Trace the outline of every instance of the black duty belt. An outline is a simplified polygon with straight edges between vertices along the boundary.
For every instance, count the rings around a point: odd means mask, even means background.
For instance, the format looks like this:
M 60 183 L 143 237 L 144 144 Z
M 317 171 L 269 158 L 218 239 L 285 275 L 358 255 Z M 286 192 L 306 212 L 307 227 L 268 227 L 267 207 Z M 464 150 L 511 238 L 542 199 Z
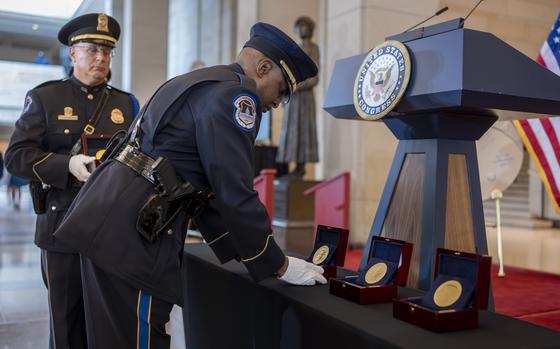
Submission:
M 127 166 L 146 179 L 150 182 L 155 185 L 157 184 L 152 171 L 155 160 L 150 157 L 142 152 L 137 148 L 133 147 L 132 145 L 128 144 L 124 148 L 114 159 L 118 161 Z

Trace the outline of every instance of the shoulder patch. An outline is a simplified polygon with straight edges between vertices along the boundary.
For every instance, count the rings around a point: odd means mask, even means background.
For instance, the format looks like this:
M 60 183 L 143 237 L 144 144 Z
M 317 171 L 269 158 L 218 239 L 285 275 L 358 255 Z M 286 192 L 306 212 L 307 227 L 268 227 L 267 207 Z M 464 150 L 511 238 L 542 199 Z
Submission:
M 32 95 L 28 94 L 25 99 L 23 111 L 24 113 L 28 111 L 33 101 L 31 96 Z
M 251 131 L 255 128 L 256 122 L 257 111 L 256 106 L 256 102 L 253 96 L 246 94 L 240 94 L 233 99 L 233 108 L 234 106 L 233 117 L 235 122 L 238 127 L 247 132 Z

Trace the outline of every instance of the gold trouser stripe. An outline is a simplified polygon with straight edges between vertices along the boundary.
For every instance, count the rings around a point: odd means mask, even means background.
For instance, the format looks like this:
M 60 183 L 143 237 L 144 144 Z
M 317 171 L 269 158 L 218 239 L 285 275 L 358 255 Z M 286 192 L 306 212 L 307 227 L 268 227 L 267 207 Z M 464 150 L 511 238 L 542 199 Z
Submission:
M 43 162 L 53 154 L 54 153 L 50 153 L 46 155 L 46 156 L 35 163 L 33 164 L 32 169 L 33 172 L 40 181 L 40 182 L 44 183 L 43 179 L 40 177 L 35 168 L 40 164 Z
M 151 343 L 151 309 L 152 301 L 153 297 L 150 295 L 149 307 L 148 314 L 148 349 L 150 349 Z
M 140 309 L 141 291 L 140 289 L 138 292 L 137 311 L 137 347 L 135 348 L 139 349 L 139 345 L 140 337 L 139 339 L 140 333 L 140 315 L 139 317 Z
M 228 234 L 230 233 L 228 232 L 227 232 L 223 234 L 222 235 L 215 239 L 210 242 L 206 243 L 209 245 L 210 245 L 214 243 L 222 238 Z
M 140 326 L 141 316 L 140 311 L 141 313 L 140 305 L 141 307 L 142 292 L 140 289 L 138 293 L 137 310 L 137 344 L 136 349 L 140 349 Z M 151 313 L 152 299 L 153 299 L 152 295 L 149 295 L 149 299 L 147 321 L 148 333 L 147 344 L 147 348 L 149 349 L 151 345 Z M 146 347 L 144 342 L 142 345 L 142 349 Z
M 270 235 L 268 235 L 265 245 L 261 252 L 254 256 L 249 258 L 243 259 L 240 260 L 243 262 L 249 262 L 257 258 L 263 254 L 266 250 L 267 249 L 270 238 L 274 237 L 273 236 L 271 233 Z
M 54 329 L 54 321 L 53 310 L 51 304 L 51 294 L 50 279 L 48 265 L 47 251 L 45 249 L 43 253 L 44 258 L 45 270 L 47 282 L 48 294 L 48 298 L 49 312 L 51 323 L 51 327 L 52 337 L 54 349 L 56 349 L 56 337 Z
M 117 41 L 116 39 L 108 35 L 98 34 L 81 34 L 83 35 L 78 35 L 71 38 L 71 42 L 78 41 L 76 40 L 93 39 L 106 40 L 112 42 L 114 45 Z

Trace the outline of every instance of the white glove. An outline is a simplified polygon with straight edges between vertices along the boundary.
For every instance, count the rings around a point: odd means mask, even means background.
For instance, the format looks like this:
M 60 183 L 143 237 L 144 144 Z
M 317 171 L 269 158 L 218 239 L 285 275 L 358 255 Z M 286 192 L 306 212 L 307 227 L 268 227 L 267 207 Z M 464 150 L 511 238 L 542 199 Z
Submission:
M 69 163 L 69 169 L 70 173 L 76 177 L 79 181 L 84 182 L 88 179 L 91 174 L 86 167 L 86 165 L 91 164 L 95 159 L 95 157 L 83 155 L 84 154 L 79 154 L 71 157 Z
M 288 283 L 296 285 L 314 285 L 317 283 L 326 285 L 327 281 L 323 275 L 322 275 L 324 271 L 322 267 L 313 264 L 297 258 L 292 257 L 288 257 L 288 264 L 286 272 L 284 274 L 280 279 Z

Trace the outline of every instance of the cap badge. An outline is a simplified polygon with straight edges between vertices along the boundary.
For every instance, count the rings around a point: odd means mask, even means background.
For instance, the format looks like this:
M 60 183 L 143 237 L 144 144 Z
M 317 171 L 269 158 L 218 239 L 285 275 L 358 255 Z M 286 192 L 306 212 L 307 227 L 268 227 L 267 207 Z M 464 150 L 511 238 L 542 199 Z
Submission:
M 97 31 L 105 32 L 109 32 L 108 23 L 108 19 L 107 15 L 103 14 L 99 14 L 98 17 Z
M 354 106 L 360 117 L 366 120 L 377 120 L 383 117 L 393 110 L 404 94 L 408 85 L 411 69 L 411 60 L 407 48 L 401 43 L 397 41 L 386 41 L 373 49 L 365 58 L 359 70 L 355 80 L 354 91 Z
M 251 96 L 244 94 L 235 97 L 233 104 L 234 108 L 234 119 L 236 123 L 242 130 L 247 131 L 251 131 L 255 127 L 256 115 L 256 105 L 255 101 Z
M 58 115 L 57 119 L 59 120 L 70 121 L 74 121 L 78 120 L 78 116 L 77 115 L 73 115 L 73 109 L 70 107 L 65 107 L 64 110 L 64 115 Z
M 111 121 L 116 124 L 123 124 L 124 122 L 124 118 L 123 114 L 121 110 L 117 108 L 116 108 L 111 111 Z

